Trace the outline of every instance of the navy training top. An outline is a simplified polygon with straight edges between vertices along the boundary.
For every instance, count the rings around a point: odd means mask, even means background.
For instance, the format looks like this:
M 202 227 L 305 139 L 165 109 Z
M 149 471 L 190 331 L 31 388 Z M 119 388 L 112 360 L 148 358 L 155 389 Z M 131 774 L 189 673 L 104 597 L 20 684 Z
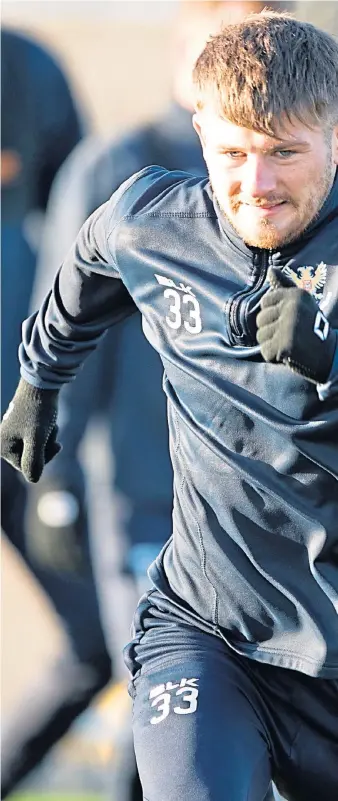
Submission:
M 305 281 L 334 327 L 338 329 L 338 183 L 337 179 L 317 219 L 296 242 L 272 252 L 246 246 L 220 212 L 208 180 L 151 166 L 127 181 L 83 226 L 39 312 L 25 323 L 20 355 L 22 376 L 37 387 L 54 388 L 71 379 L 87 354 L 95 347 L 106 327 L 133 312 L 135 305 L 142 311 L 144 332 L 162 358 L 167 398 L 174 479 L 173 535 L 150 570 L 151 580 L 189 621 L 222 637 L 240 654 L 260 661 L 327 678 L 338 677 L 338 448 L 338 350 L 328 384 L 319 387 L 282 365 L 265 363 L 259 355 L 252 356 L 250 349 L 255 342 L 255 317 L 262 293 L 267 290 L 266 275 L 269 263 L 288 272 L 300 286 Z M 248 349 L 240 360 L 234 348 L 239 345 Z

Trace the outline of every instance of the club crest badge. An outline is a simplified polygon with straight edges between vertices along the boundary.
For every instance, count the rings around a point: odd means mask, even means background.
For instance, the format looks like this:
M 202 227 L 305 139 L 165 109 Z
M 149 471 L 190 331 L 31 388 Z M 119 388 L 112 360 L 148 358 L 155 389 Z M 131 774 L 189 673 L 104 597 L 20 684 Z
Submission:
M 324 262 L 320 262 L 316 267 L 310 266 L 302 266 L 293 268 L 288 267 L 283 271 L 298 287 L 307 291 L 314 296 L 317 301 L 322 300 L 327 274 L 327 267 Z

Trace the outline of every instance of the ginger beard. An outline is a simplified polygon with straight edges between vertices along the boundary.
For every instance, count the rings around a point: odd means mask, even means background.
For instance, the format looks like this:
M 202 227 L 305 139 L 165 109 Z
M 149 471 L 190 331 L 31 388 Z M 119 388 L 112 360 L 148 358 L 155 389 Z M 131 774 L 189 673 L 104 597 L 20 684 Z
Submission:
M 314 166 L 310 173 L 304 174 L 297 196 L 281 192 L 258 198 L 242 198 L 240 194 L 236 194 L 225 199 L 218 180 L 209 172 L 210 183 L 219 206 L 230 223 L 246 244 L 253 247 L 273 250 L 285 245 L 299 237 L 313 222 L 318 215 L 331 189 L 335 170 L 332 164 L 331 153 L 328 151 L 324 172 L 318 173 L 318 167 Z M 265 207 L 270 207 L 265 214 Z
M 209 105 L 194 115 L 193 124 L 200 138 L 212 188 L 219 207 L 245 243 L 251 246 L 264 249 L 277 249 L 298 238 L 317 217 L 331 189 L 334 179 L 338 157 L 338 126 L 318 125 L 311 127 L 296 119 L 289 121 L 274 134 L 270 134 L 239 126 L 220 116 L 213 106 Z

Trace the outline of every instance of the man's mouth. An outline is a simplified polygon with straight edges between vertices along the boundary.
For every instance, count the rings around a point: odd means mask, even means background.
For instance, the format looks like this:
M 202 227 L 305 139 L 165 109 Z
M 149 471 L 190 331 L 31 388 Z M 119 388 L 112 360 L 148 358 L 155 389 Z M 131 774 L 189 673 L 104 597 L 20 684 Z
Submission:
M 255 211 L 259 214 L 263 216 L 268 216 L 272 215 L 280 210 L 282 206 L 283 206 L 288 202 L 284 200 L 277 201 L 266 203 L 258 204 L 244 203 L 244 205 Z

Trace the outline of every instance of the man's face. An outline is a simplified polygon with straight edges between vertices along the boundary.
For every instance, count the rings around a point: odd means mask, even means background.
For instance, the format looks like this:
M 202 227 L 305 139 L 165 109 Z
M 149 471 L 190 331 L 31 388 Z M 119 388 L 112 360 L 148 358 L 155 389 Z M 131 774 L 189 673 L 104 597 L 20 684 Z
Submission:
M 318 127 L 310 129 L 300 122 L 286 123 L 275 137 L 238 126 L 220 117 L 210 103 L 194 115 L 194 126 L 200 137 L 213 191 L 220 207 L 243 240 L 251 246 L 268 249 L 277 249 L 301 235 L 318 213 L 331 189 L 338 160 L 338 126 L 330 134 Z

